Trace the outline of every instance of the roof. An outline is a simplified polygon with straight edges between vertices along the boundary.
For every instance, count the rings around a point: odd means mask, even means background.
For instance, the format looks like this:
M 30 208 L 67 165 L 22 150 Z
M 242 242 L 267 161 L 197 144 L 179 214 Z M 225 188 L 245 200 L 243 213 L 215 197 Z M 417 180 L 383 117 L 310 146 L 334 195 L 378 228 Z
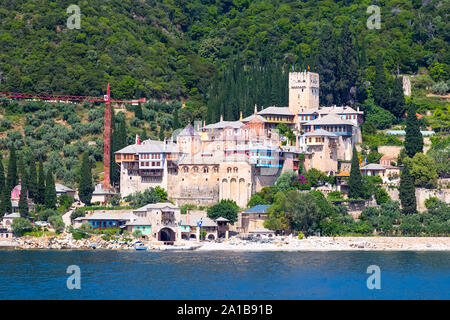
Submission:
M 354 125 L 352 122 L 342 119 L 339 115 L 332 113 L 331 113 L 320 118 L 310 121 L 305 124 L 310 125 L 327 125 L 325 124 L 334 125 L 349 125 L 353 126 Z
M 133 219 L 134 215 L 131 214 L 133 213 L 122 213 L 110 212 L 98 211 L 93 214 L 89 216 L 86 216 L 79 220 L 129 220 Z
M 332 106 L 330 107 L 322 107 L 310 109 L 306 109 L 304 112 L 300 112 L 300 114 L 314 114 L 312 113 L 325 114 L 364 114 L 364 112 L 362 111 L 358 111 L 349 106 Z
M 250 233 L 274 233 L 274 231 L 264 228 L 257 228 L 255 229 L 248 232 Z
M 395 135 L 406 135 L 406 131 L 404 130 L 388 130 L 387 129 L 386 134 Z M 436 133 L 433 131 L 420 131 L 423 136 L 428 136 L 433 135 Z
M 200 136 L 190 124 L 189 124 L 177 135 L 180 136 Z
M 327 131 L 323 129 L 318 129 L 312 132 L 305 133 L 303 136 L 307 137 L 310 136 L 325 136 L 330 137 L 337 138 L 337 135 L 334 134 Z
M 259 115 L 279 115 L 294 116 L 294 115 L 290 110 L 288 107 L 280 107 L 273 106 L 266 108 L 258 112 Z
M 265 213 L 267 212 L 267 208 L 271 206 L 269 205 L 257 205 L 247 210 L 246 213 Z
M 213 220 L 208 217 L 204 213 L 200 212 L 194 212 L 186 215 L 187 219 L 186 219 L 189 226 L 197 226 L 198 222 L 202 219 L 202 223 L 201 227 L 217 227 L 217 223 Z
M 266 122 L 265 118 L 258 114 L 253 114 L 241 120 L 243 122 L 249 122 L 253 120 L 254 119 L 261 120 L 259 121 Z
M 227 222 L 231 221 L 227 219 L 222 217 L 220 217 L 214 220 L 217 222 L 217 221 L 222 222 Z
M 386 168 L 379 164 L 374 163 L 370 163 L 372 164 L 369 164 L 361 168 L 361 170 L 385 170 Z
M 337 177 L 349 177 L 350 175 L 350 173 L 345 171 L 343 171 L 335 175 Z
M 92 194 L 95 195 L 100 195 L 117 194 L 114 191 L 107 189 L 106 190 L 104 189 L 102 184 L 100 183 L 99 183 L 95 185 L 95 188 Z
M 208 126 L 203 127 L 203 129 L 222 129 L 230 127 L 236 129 L 243 127 L 245 125 L 240 121 L 222 121 L 215 123 L 207 125 Z
M 55 186 L 56 192 L 61 192 L 59 193 L 66 192 L 74 192 L 74 190 L 68 187 L 58 183 L 56 183 Z
M 145 140 L 140 145 L 136 144 L 130 145 L 120 150 L 115 152 L 116 153 L 138 154 L 139 153 L 179 153 L 178 148 L 176 144 L 172 142 L 167 142 L 152 140 Z
M 20 213 L 16 212 L 17 213 L 5 214 L 3 218 L 20 218 Z
M 138 217 L 133 220 L 127 223 L 126 225 L 129 226 L 150 226 L 151 224 L 150 220 L 147 218 L 142 217 Z
M 145 212 L 149 210 L 147 209 L 161 209 L 167 207 L 171 208 L 172 209 L 177 209 L 179 208 L 169 202 L 163 202 L 165 203 L 160 202 L 158 203 L 148 204 L 142 207 L 132 211 L 135 212 Z

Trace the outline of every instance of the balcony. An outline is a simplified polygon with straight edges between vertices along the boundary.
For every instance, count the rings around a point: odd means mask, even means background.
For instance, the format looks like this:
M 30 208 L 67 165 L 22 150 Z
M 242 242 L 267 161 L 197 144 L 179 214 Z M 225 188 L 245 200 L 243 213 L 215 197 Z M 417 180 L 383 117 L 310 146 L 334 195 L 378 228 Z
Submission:
M 152 171 L 148 170 L 140 170 L 139 175 L 145 177 L 151 177 L 162 176 L 163 172 L 162 170 L 156 170 Z

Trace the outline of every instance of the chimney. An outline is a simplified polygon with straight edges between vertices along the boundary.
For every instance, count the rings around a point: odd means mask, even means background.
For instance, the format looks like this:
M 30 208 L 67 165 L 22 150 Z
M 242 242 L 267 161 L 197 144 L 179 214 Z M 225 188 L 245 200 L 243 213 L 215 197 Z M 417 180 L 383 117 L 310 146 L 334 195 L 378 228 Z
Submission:
M 243 114 L 241 110 L 240 112 L 240 121 L 244 120 L 243 119 Z
M 254 114 L 257 114 L 257 105 L 255 104 L 254 110 Z
M 223 115 L 221 115 L 220 118 L 220 122 L 224 121 L 223 120 Z

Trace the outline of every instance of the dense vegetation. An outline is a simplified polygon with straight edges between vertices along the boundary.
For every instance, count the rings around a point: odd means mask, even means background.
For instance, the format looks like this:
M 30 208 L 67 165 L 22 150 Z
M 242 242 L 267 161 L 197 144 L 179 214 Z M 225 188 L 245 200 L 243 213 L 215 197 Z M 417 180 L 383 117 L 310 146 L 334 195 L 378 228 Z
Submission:
M 210 96 L 219 90 L 219 97 L 236 96 L 233 107 L 225 113 L 229 118 L 239 117 L 233 108 L 238 108 L 245 113 L 252 112 L 253 105 L 286 104 L 285 98 L 274 90 L 274 85 L 283 87 L 286 78 L 280 70 L 302 70 L 311 65 L 311 70 L 322 73 L 323 83 L 321 93 L 323 104 L 342 103 L 353 99 L 363 102 L 366 95 L 378 90 L 373 84 L 380 85 L 380 58 L 384 63 L 386 74 L 421 74 L 417 87 L 432 87 L 439 93 L 448 91 L 449 63 L 449 28 L 446 22 L 450 4 L 446 1 L 431 0 L 427 1 L 414 0 L 401 2 L 390 0 L 381 2 L 316 0 L 301 1 L 283 0 L 207 0 L 181 1 L 165 0 L 127 1 L 117 0 L 106 2 L 98 0 L 80 2 L 81 18 L 81 29 L 68 29 L 66 25 L 70 1 L 4 0 L 0 12 L 0 91 L 45 92 L 98 96 L 104 93 L 106 83 L 111 82 L 114 98 L 144 97 L 159 99 L 191 98 L 194 104 L 215 104 L 208 117 L 212 121 L 221 110 L 220 101 L 214 102 Z M 381 6 L 381 30 L 367 28 L 367 7 L 373 4 Z M 394 77 L 387 77 L 386 84 L 395 92 Z M 245 83 L 252 84 L 251 91 L 242 90 Z M 216 74 L 218 80 L 211 86 L 211 80 Z M 262 69 L 270 75 L 259 76 Z M 358 90 L 350 92 L 354 85 Z

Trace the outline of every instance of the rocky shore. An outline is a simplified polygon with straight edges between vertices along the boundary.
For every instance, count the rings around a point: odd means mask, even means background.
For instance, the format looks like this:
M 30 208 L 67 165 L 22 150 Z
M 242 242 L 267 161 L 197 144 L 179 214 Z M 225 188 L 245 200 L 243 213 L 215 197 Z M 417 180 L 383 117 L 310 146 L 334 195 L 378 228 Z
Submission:
M 277 237 L 272 240 L 264 239 L 257 241 L 251 241 L 235 239 L 222 243 L 205 243 L 197 250 L 225 250 L 248 251 L 350 251 L 354 250 L 369 251 L 450 251 L 450 237 L 311 237 L 300 240 L 294 237 Z
M 334 237 L 311 237 L 300 240 L 294 237 L 277 237 L 269 239 L 245 240 L 234 237 L 226 241 L 220 242 L 207 242 L 183 241 L 174 246 L 165 246 L 158 243 L 147 242 L 139 245 L 143 245 L 149 250 L 185 250 L 208 251 L 350 251 L 354 250 L 371 251 L 450 251 L 450 237 Z M 114 239 L 106 240 L 99 236 L 94 236 L 88 239 L 77 240 L 73 239 L 71 234 L 64 233 L 58 236 L 34 237 L 27 237 L 17 238 L 12 242 L 0 242 L 0 248 L 29 249 L 54 249 L 91 250 L 95 249 L 112 250 L 135 250 L 136 242 L 122 239 Z

